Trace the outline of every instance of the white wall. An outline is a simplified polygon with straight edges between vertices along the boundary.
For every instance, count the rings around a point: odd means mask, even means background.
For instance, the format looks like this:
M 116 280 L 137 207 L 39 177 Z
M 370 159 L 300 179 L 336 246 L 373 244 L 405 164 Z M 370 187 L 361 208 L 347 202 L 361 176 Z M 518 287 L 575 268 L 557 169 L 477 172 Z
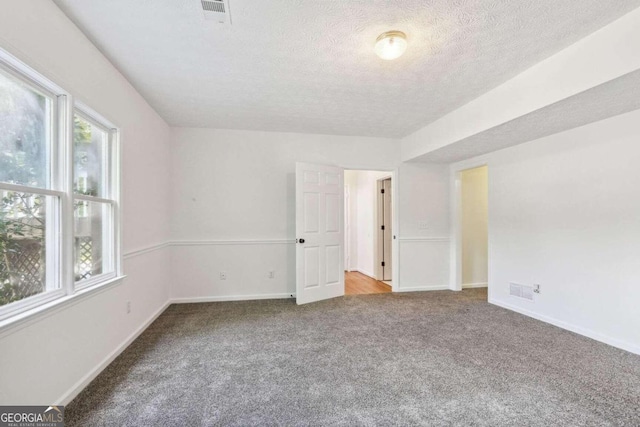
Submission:
M 173 132 L 172 157 L 172 239 L 183 243 L 172 247 L 173 297 L 191 300 L 239 297 L 286 296 L 295 292 L 295 254 L 293 241 L 295 237 L 295 161 L 335 165 L 347 168 L 384 169 L 393 170 L 397 165 L 400 151 L 396 140 L 385 139 L 265 132 L 177 128 Z M 275 279 L 267 279 L 269 270 L 276 270 Z M 227 279 L 221 281 L 218 274 L 222 271 L 227 272 Z
M 488 279 L 488 181 L 487 166 L 466 170 L 461 173 L 461 220 L 462 234 L 461 238 L 462 248 L 462 287 L 471 287 L 486 286 Z
M 622 115 L 491 154 L 470 162 L 486 161 L 489 168 L 489 293 L 491 302 L 640 354 L 640 285 L 638 281 L 640 245 L 640 143 L 640 110 Z M 541 284 L 541 291 L 533 303 L 508 295 L 509 281 L 528 285 Z
M 399 164 L 399 141 L 387 139 L 265 132 L 179 128 L 172 130 L 172 201 L 171 238 L 175 242 L 172 248 L 172 297 L 186 301 L 288 296 L 295 292 L 295 161 L 337 165 L 347 169 L 398 170 L 399 225 L 400 257 L 398 264 L 407 267 L 401 274 L 406 284 L 398 283 L 399 290 L 443 288 L 448 285 L 449 253 L 448 167 L 441 165 L 415 164 Z M 428 224 L 428 229 L 418 229 L 420 220 Z M 220 280 L 220 271 L 227 272 L 227 280 Z M 275 279 L 268 279 L 270 270 L 276 271 Z M 410 238 L 402 242 L 403 234 Z
M 399 188 L 393 194 L 398 200 L 399 213 L 401 217 L 397 231 L 399 259 L 393 267 L 399 272 L 398 291 L 449 289 L 450 251 L 451 238 L 449 226 L 450 220 L 449 197 L 450 191 L 447 165 L 420 163 L 403 163 L 399 170 L 398 177 Z
M 168 270 L 169 252 L 166 248 L 143 252 L 135 252 L 167 241 L 168 235 L 169 128 L 125 79 L 100 53 L 51 1 L 4 0 L 0 17 L 0 46 L 57 83 L 73 95 L 120 127 L 122 140 L 123 192 L 123 251 L 126 255 L 124 262 L 125 282 L 78 300 L 74 304 L 0 334 L 0 405 L 66 403 L 93 373 L 151 318 L 163 308 L 168 298 Z M 128 316 L 125 309 L 126 301 L 132 301 L 132 311 Z

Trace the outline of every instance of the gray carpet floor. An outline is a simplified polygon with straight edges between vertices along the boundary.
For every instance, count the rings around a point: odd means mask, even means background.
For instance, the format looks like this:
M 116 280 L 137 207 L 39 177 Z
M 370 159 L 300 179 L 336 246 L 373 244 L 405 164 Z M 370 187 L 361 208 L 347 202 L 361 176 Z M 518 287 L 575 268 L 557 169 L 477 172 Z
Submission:
M 167 426 L 336 425 L 521 426 L 640 426 L 640 357 L 487 303 L 485 289 L 458 291 L 352 296 L 297 307 L 293 300 L 282 300 L 172 305 L 66 408 L 67 426 Z

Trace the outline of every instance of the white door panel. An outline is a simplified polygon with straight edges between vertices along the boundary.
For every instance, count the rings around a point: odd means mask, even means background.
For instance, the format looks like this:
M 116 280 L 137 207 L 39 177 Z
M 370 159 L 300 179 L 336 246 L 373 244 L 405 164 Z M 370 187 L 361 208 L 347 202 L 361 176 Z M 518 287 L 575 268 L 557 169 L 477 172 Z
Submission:
M 344 295 L 344 182 L 344 174 L 341 168 L 303 163 L 296 163 L 296 170 L 296 280 L 296 297 L 298 305 Z

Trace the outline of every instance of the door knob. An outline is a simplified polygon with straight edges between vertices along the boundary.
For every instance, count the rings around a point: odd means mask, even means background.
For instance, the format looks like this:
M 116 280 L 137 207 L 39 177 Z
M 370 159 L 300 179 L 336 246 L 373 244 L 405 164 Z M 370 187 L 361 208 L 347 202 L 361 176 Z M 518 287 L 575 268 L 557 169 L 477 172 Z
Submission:
M 304 238 L 299 238 L 301 239 L 297 239 L 297 242 L 302 244 L 303 242 L 304 244 L 305 240 Z

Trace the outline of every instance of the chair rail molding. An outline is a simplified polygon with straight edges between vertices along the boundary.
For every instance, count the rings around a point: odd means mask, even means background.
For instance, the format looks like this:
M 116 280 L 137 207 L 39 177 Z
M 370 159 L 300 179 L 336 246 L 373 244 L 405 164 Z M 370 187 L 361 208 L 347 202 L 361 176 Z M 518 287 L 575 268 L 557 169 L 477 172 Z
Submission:
M 170 242 L 170 246 L 199 246 L 222 245 L 270 245 L 293 244 L 295 243 L 295 239 L 240 239 L 236 240 L 175 240 Z
M 123 255 L 123 259 L 128 259 L 152 252 L 170 246 L 170 242 L 161 243 L 152 245 L 142 248 L 124 253 Z
M 451 241 L 451 237 L 424 237 L 418 236 L 416 237 L 398 237 L 397 241 L 398 240 L 402 242 L 447 242 Z

